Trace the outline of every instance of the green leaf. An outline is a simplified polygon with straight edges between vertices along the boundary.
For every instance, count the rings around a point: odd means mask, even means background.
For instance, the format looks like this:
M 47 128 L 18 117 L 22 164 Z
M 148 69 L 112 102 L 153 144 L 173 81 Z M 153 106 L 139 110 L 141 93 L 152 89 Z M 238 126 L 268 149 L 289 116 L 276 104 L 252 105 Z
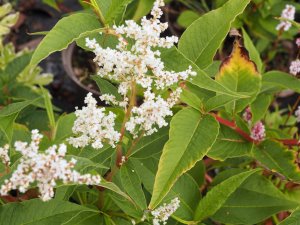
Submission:
M 252 118 L 252 123 L 254 124 L 258 121 L 264 117 L 271 103 L 273 98 L 272 95 L 264 94 L 260 94 L 260 96 L 259 94 L 253 103 L 252 101 L 250 108 L 251 108 Z
M 50 93 L 45 89 L 42 87 L 40 87 L 43 95 L 45 106 L 49 122 L 50 128 L 53 129 L 56 127 L 56 122 L 55 118 L 52 104 L 51 99 Z
M 223 125 L 221 125 L 219 134 L 216 141 L 207 155 L 211 158 L 222 161 L 227 159 L 228 158 L 232 158 L 244 156 L 250 153 L 253 146 L 253 144 L 248 141 L 244 139 L 237 133 L 233 130 Z
M 221 65 L 221 61 L 217 60 L 214 60 L 212 64 L 211 64 L 206 68 L 203 70 L 211 77 L 215 77 L 215 76 L 219 71 L 219 69 Z
M 270 84 L 281 87 L 281 88 L 294 90 L 295 91 L 298 93 L 300 93 L 300 80 L 293 76 L 289 74 L 279 71 L 271 71 L 266 73 L 262 75 L 263 87 L 264 90 L 264 86 Z
M 173 118 L 171 122 L 170 135 L 169 140 L 164 147 L 162 155 L 160 159 L 158 170 L 155 180 L 153 194 L 149 207 L 152 209 L 156 207 L 166 195 L 179 177 L 194 166 L 199 161 L 205 156 L 215 141 L 219 130 L 219 125 L 212 115 L 203 115 L 191 108 L 186 108 L 177 113 Z
M 80 150 L 82 151 L 78 152 L 78 149 L 73 149 L 74 153 L 73 151 L 72 154 L 76 155 L 76 154 L 81 157 L 87 158 L 96 163 L 99 163 L 105 166 L 109 167 L 111 166 L 110 162 L 111 162 L 112 155 L 114 154 L 114 151 L 110 146 L 106 145 L 108 146 L 104 146 L 101 150 L 97 149 L 98 150 L 91 148 L 93 147 L 86 147 Z M 101 171 L 105 173 L 108 172 L 106 171 L 108 170 Z M 67 151 L 70 152 L 70 149 Z
M 5 71 L 0 71 L 0 84 L 1 82 L 1 81 L 5 84 L 13 82 L 17 77 L 28 65 L 31 59 L 32 53 L 27 53 L 17 57 L 8 64 L 4 70 Z
M 6 140 L 6 142 L 11 143 L 12 138 L 13 134 L 13 129 L 14 121 L 16 120 L 17 116 L 17 114 L 15 114 L 5 117 L 0 117 L 0 130 L 4 133 Z
M 126 9 L 127 5 L 133 1 L 134 0 L 92 0 L 92 5 L 96 6 L 97 9 L 96 10 L 98 11 L 101 18 L 105 24 L 111 24 L 109 25 L 117 24 L 121 21 Z
M 56 124 L 55 141 L 58 143 L 63 141 L 67 138 L 71 136 L 73 134 L 72 129 L 73 126 L 76 119 L 76 115 L 73 113 L 69 114 L 60 116 Z
M 137 22 L 144 16 L 148 14 L 152 8 L 155 0 L 139 0 L 137 8 L 135 11 L 134 15 L 133 16 L 133 20 Z
M 126 191 L 137 205 L 140 209 L 144 210 L 147 209 L 147 204 L 141 184 L 139 177 L 136 172 L 135 173 L 134 167 L 130 161 L 128 161 L 121 167 L 120 172 L 120 176 L 122 184 L 122 185 Z
M 0 6 L 0 17 L 3 17 L 12 11 L 12 5 L 9 3 L 7 3 Z
M 89 33 L 94 32 L 98 29 L 101 30 L 101 25 L 95 16 L 87 13 L 77 13 L 66 17 L 60 20 L 54 27 L 45 37 L 39 45 L 35 51 L 33 55 L 30 63 L 34 66 L 51 54 L 57 51 L 60 51 L 68 47 L 68 45 L 80 38 L 80 37 L 85 36 Z
M 197 20 L 190 25 L 183 34 L 179 42 L 179 50 L 188 58 L 196 64 L 202 69 L 206 68 L 206 67 L 212 63 L 213 58 L 221 44 L 227 35 L 230 29 L 232 23 L 238 15 L 242 13 L 248 4 L 249 4 L 250 0 L 230 0 L 220 8 L 212 11 L 202 16 Z
M 94 170 L 99 169 L 103 169 L 103 168 L 107 169 L 109 168 L 97 162 L 93 162 L 93 161 L 87 158 L 71 155 L 68 154 L 66 157 L 67 160 L 75 159 L 77 161 L 74 169 L 79 172 L 82 173 L 88 173 Z
M 263 68 L 263 64 L 258 51 L 254 45 L 251 39 L 245 30 L 246 29 L 242 29 L 243 35 L 244 45 L 245 47 L 249 52 L 250 59 L 256 64 L 258 72 L 261 73 Z
M 181 101 L 182 101 L 193 108 L 199 111 L 203 109 L 203 103 L 201 99 L 194 93 L 187 89 L 183 89 L 183 90 L 180 96 Z
M 103 178 L 99 186 L 103 187 L 112 191 L 120 195 L 125 198 L 130 202 L 133 203 L 133 200 L 125 193 L 121 190 L 118 186 L 111 182 L 105 181 L 104 182 Z
M 226 105 L 228 105 L 227 104 L 239 99 L 238 97 L 225 95 L 217 95 L 207 100 L 204 104 L 204 105 L 206 112 L 209 112 L 217 109 Z
M 239 174 L 233 176 L 229 178 L 223 182 L 213 188 L 208 193 L 199 203 L 199 204 L 195 213 L 194 220 L 196 221 L 200 221 L 213 215 L 223 206 L 226 201 L 236 190 L 240 185 L 252 175 L 257 172 L 259 171 L 257 170 L 250 170 L 252 171 L 243 172 Z
M 74 185 L 72 186 L 65 186 L 57 187 L 55 192 L 55 196 L 54 199 L 59 200 L 61 200 L 68 201 L 72 195 L 75 191 L 77 187 L 78 186 Z
M 196 65 L 188 59 L 175 47 L 168 49 L 161 49 L 161 57 L 167 70 L 179 72 L 186 70 L 189 66 L 192 66 L 193 70 L 198 74 L 196 76 L 192 78 L 190 82 L 195 85 L 206 90 L 214 91 L 214 92 L 227 95 L 241 97 L 247 97 L 247 96 L 236 93 L 230 90 L 224 86 L 220 84 L 211 78 L 202 70 Z
M 120 22 L 123 15 L 128 4 L 132 2 L 134 0 L 111 0 L 111 4 L 109 9 L 105 17 L 106 17 L 106 22 L 109 23 L 118 23 Z M 106 1 L 108 0 L 103 0 Z
M 231 113 L 237 113 L 241 111 L 255 99 L 260 90 L 261 86 L 261 75 L 257 72 L 255 64 L 249 59 L 248 52 L 244 48 L 240 46 L 239 41 L 235 41 L 233 49 L 231 56 L 224 61 L 220 69 L 220 71 L 216 76 L 216 80 L 230 90 L 236 92 L 245 92 L 249 94 L 250 98 L 238 100 L 228 104 L 227 103 L 226 110 Z
M 104 79 L 99 76 L 95 75 L 96 76 L 92 76 L 92 78 L 96 83 L 99 88 L 99 89 L 101 92 L 101 94 L 110 94 L 116 97 L 117 100 L 122 100 L 122 96 L 118 93 L 118 91 L 117 87 L 113 85 L 113 84 L 108 81 Z
M 298 209 L 294 210 L 290 216 L 278 224 L 279 225 L 300 225 L 300 208 L 296 208 Z
M 175 212 L 172 216 L 175 219 L 180 222 L 186 222 L 183 224 L 188 224 L 188 221 L 192 221 L 194 212 L 196 210 L 197 206 L 198 203 L 201 198 L 201 195 L 199 191 L 199 187 L 195 180 L 193 179 L 191 175 L 187 174 L 185 174 L 179 178 L 174 185 L 167 196 L 165 198 L 164 202 L 168 203 L 169 202 L 176 197 L 178 197 L 180 201 L 180 206 Z
M 8 28 L 13 27 L 17 22 L 19 17 L 19 13 L 14 13 L 16 14 L 10 14 L 6 16 L 0 20 L 0 25 Z
M 221 209 L 216 212 L 216 214 L 211 218 L 223 224 L 243 224 L 248 225 L 257 224 L 263 221 L 273 215 L 281 211 L 284 211 L 292 209 L 298 206 L 298 203 L 289 199 L 280 191 L 275 187 L 271 181 L 261 175 L 255 174 L 248 178 L 227 200 L 223 205 Z
M 65 201 L 56 200 L 52 200 L 48 202 L 43 202 L 38 199 L 34 199 L 18 203 L 12 203 L 4 205 L 0 207 L 0 225 L 24 225 L 22 224 L 31 225 L 43 225 L 64 224 L 74 217 L 83 216 L 88 217 L 93 215 L 97 215 L 99 212 L 96 210 Z
M 168 139 L 169 135 L 169 127 L 166 127 L 159 129 L 159 131 L 149 136 L 146 136 L 142 138 L 132 150 L 132 153 L 127 157 L 132 158 L 148 158 L 162 151 L 164 145 Z
M 194 21 L 198 19 L 200 15 L 196 12 L 191 10 L 186 10 L 182 12 L 178 18 L 177 21 L 178 24 L 183 27 L 186 28 L 191 25 Z
M 260 144 L 260 145 L 253 149 L 252 153 L 254 158 L 260 162 L 261 164 L 274 172 L 276 172 L 282 175 L 288 179 L 294 181 L 299 182 L 300 180 L 300 171 L 298 167 L 295 163 L 295 156 L 292 151 L 287 149 L 279 143 L 273 141 L 267 140 Z
M 37 101 L 39 99 L 34 99 L 36 100 L 31 100 L 15 103 L 13 103 L 5 107 L 1 110 L 0 111 L 0 131 L 1 129 L 4 133 L 8 142 L 10 143 L 12 139 L 13 131 L 13 127 L 15 120 L 21 111 L 25 108 Z
M 168 203 L 177 196 L 180 201 L 180 206 L 177 210 L 173 215 L 176 220 L 181 221 L 193 221 L 193 214 L 201 197 L 199 190 L 199 187 L 196 182 L 191 175 L 186 173 L 181 176 L 175 183 L 168 194 L 162 201 L 163 202 Z M 149 193 L 153 193 L 153 184 L 155 179 L 155 175 L 157 170 L 157 166 L 158 160 L 156 159 L 141 159 L 143 160 L 132 159 L 132 163 L 134 164 L 135 170 L 139 176 L 145 188 Z
M 59 11 L 59 8 L 57 3 L 56 0 L 43 0 L 43 3 L 48 5 L 53 8 Z
M 129 202 L 126 199 L 119 196 L 115 196 L 117 195 L 113 193 L 108 193 L 108 194 L 110 198 L 113 202 L 116 205 L 113 209 L 114 211 L 117 205 L 117 207 L 122 211 L 127 215 L 134 218 L 140 219 L 143 215 L 143 211 L 140 209 L 135 205 Z

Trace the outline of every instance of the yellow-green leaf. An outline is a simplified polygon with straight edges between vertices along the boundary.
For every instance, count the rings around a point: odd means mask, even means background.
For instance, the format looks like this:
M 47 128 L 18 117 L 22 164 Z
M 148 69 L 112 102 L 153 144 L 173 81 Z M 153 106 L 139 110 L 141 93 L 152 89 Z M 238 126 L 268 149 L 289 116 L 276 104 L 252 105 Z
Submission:
M 259 74 L 253 61 L 250 60 L 248 53 L 246 49 L 242 47 L 238 40 L 234 42 L 233 50 L 231 54 L 222 64 L 219 72 L 216 76 L 216 80 L 221 84 L 230 90 L 236 92 L 243 93 L 247 93 L 250 97 L 234 101 L 226 105 L 226 110 L 232 113 L 236 113 L 241 111 L 249 104 L 254 101 L 260 89 L 261 85 L 261 75 Z
M 268 169 L 273 171 L 282 175 L 288 179 L 293 181 L 300 182 L 300 171 L 298 167 L 295 163 L 296 157 L 295 159 L 295 154 L 290 150 L 286 149 L 283 145 L 274 141 L 267 140 L 257 147 L 253 149 L 252 153 L 255 159 L 259 161 L 263 166 L 268 168 Z

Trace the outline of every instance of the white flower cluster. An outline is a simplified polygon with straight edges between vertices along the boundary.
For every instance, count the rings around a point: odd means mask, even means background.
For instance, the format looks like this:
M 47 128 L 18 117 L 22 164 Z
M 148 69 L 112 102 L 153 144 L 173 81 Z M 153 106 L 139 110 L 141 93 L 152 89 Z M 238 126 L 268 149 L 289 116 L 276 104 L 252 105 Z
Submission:
M 118 101 L 114 95 L 108 94 L 102 94 L 100 97 L 101 101 L 103 101 L 107 104 L 109 105 L 111 104 L 117 106 L 123 107 L 124 108 L 126 107 L 128 102 L 128 98 L 126 96 L 123 101 Z
M 169 88 L 180 81 L 186 80 L 191 76 L 197 75 L 192 71 L 192 67 L 187 68 L 187 70 L 181 72 L 167 71 L 160 57 L 161 53 L 157 48 L 171 48 L 174 44 L 178 42 L 178 38 L 173 36 L 164 38 L 160 36 L 168 27 L 168 23 L 161 23 L 159 19 L 163 13 L 160 7 L 164 6 L 164 0 L 156 0 L 153 8 L 151 12 L 152 18 L 148 19 L 143 17 L 140 25 L 132 20 L 125 21 L 125 25 L 117 26 L 113 26 L 111 33 L 118 37 L 119 43 L 115 49 L 107 48 L 103 48 L 94 40 L 86 39 L 86 46 L 94 51 L 96 56 L 94 60 L 99 66 L 98 74 L 102 77 L 118 82 L 118 93 L 124 97 L 124 101 L 118 102 L 114 96 L 106 94 L 100 97 L 104 102 L 127 108 L 129 101 L 127 97 L 129 91 L 133 89 L 133 85 L 138 85 L 144 89 L 144 102 L 138 107 L 133 107 L 131 118 L 126 125 L 127 130 L 135 136 L 138 131 L 144 131 L 145 135 L 149 135 L 156 131 L 158 127 L 166 126 L 165 117 L 172 115 L 171 108 L 179 98 L 179 89 L 167 101 L 160 96 L 155 96 L 153 89 L 161 90 Z
M 155 210 L 154 210 L 150 213 L 154 216 L 153 221 L 153 225 L 160 225 L 161 222 L 163 225 L 167 224 L 167 221 L 172 214 L 180 207 L 180 201 L 178 198 L 174 198 L 169 204 L 164 203 L 164 204 L 165 205 L 161 206 Z
M 174 91 L 166 101 L 161 96 L 157 96 L 153 93 L 148 90 L 143 94 L 145 98 L 143 103 L 138 107 L 134 107 L 132 110 L 132 115 L 129 120 L 126 124 L 126 129 L 136 137 L 139 130 L 145 131 L 145 135 L 150 135 L 157 131 L 156 127 L 161 128 L 169 124 L 165 121 L 165 117 L 173 115 L 171 109 L 175 104 L 180 95 L 182 90 L 179 87 L 175 92 Z
M 84 107 L 80 110 L 76 108 L 75 114 L 77 117 L 73 127 L 73 133 L 78 137 L 72 137 L 68 139 L 70 144 L 77 148 L 86 146 L 91 144 L 93 148 L 98 149 L 102 148 L 104 143 L 108 142 L 111 146 L 115 147 L 115 143 L 119 141 L 120 135 L 117 131 L 114 130 L 115 122 L 116 115 L 110 111 L 107 115 L 105 112 L 105 108 L 97 108 L 97 101 L 92 97 L 92 93 L 89 93 L 85 99 L 86 107 Z
M 76 163 L 76 159 L 73 159 L 69 162 L 64 159 L 66 152 L 66 147 L 63 143 L 59 146 L 54 145 L 46 150 L 45 153 L 39 153 L 39 144 L 42 137 L 37 130 L 32 130 L 32 140 L 30 144 L 23 142 L 15 142 L 15 149 L 21 153 L 22 157 L 17 168 L 13 173 L 10 179 L 5 181 L 0 190 L 0 195 L 7 195 L 9 191 L 17 189 L 23 193 L 30 187 L 30 185 L 35 183 L 39 189 L 41 199 L 44 201 L 50 200 L 54 195 L 54 189 L 57 183 L 55 182 L 59 181 L 65 184 L 69 184 L 71 183 L 92 185 L 93 184 L 99 184 L 101 180 L 100 176 L 88 174 L 82 175 L 73 169 Z
M 291 64 L 289 69 L 291 74 L 293 74 L 295 77 L 299 72 L 300 74 L 300 60 L 298 59 L 296 60 L 291 62 Z
M 295 14 L 296 10 L 294 6 L 292 5 L 287 4 L 281 14 L 281 17 L 288 20 L 294 20 L 295 18 Z M 291 22 L 287 21 L 281 21 L 277 26 L 276 28 L 277 30 L 281 30 L 288 31 L 292 25 Z
M 9 149 L 9 145 L 5 145 L 4 147 L 0 147 L 0 160 L 4 163 L 2 164 L 9 165 L 10 165 L 10 158 L 8 154 Z
M 300 122 L 300 106 L 298 106 L 298 108 L 295 112 L 295 114 L 297 122 Z

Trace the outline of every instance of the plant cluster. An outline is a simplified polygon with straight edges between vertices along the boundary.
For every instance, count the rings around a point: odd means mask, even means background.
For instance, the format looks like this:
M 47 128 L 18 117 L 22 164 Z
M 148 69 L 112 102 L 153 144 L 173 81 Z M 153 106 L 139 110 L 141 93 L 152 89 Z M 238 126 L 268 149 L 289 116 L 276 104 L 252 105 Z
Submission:
M 9 2 L 0 7 L 0 108 L 13 102 L 16 100 L 18 101 L 23 100 L 32 100 L 38 96 L 42 96 L 42 93 L 38 86 L 43 86 L 49 84 L 52 80 L 52 75 L 47 73 L 42 73 L 41 67 L 29 65 L 32 54 L 32 52 L 26 49 L 16 52 L 14 45 L 12 43 L 5 41 L 5 36 L 9 33 L 11 29 L 17 22 L 19 17 L 19 13 L 13 13 L 12 6 Z
M 126 0 L 90 0 L 84 2 L 89 10 L 72 14 L 63 18 L 47 34 L 28 60 L 23 59 L 25 52 L 13 53 L 12 61 L 3 64 L 0 80 L 7 75 L 15 74 L 13 79 L 3 84 L 2 91 L 18 89 L 24 96 L 17 98 L 12 90 L 7 92 L 0 111 L 0 224 L 18 225 L 23 224 L 64 224 L 89 225 L 102 224 L 115 225 L 139 224 L 143 225 L 178 224 L 295 224 L 299 221 L 300 145 L 298 127 L 300 120 L 300 97 L 290 108 L 279 107 L 277 95 L 286 89 L 300 94 L 300 82 L 298 78 L 300 70 L 299 59 L 293 59 L 287 69 L 290 73 L 269 69 L 271 61 L 276 59 L 268 51 L 273 51 L 285 41 L 294 37 L 293 29 L 300 30 L 300 25 L 295 21 L 298 4 L 285 0 L 270 33 L 277 34 L 275 40 L 266 38 L 268 43 L 273 42 L 271 49 L 258 47 L 262 45 L 259 39 L 252 41 L 245 29 L 253 31 L 250 35 L 259 34 L 249 15 L 260 13 L 264 21 L 273 20 L 272 14 L 263 10 L 267 3 L 278 9 L 274 1 L 262 1 L 239 0 L 217 1 L 215 10 L 210 11 L 208 4 L 193 4 L 189 1 L 181 1 L 195 10 L 204 5 L 205 14 L 197 17 L 187 28 L 180 38 L 163 35 L 169 24 L 161 21 L 165 4 L 164 0 L 155 0 L 149 15 L 137 20 L 136 14 L 128 13 L 136 1 Z M 74 113 L 59 115 L 42 83 L 25 82 L 38 63 L 52 53 L 67 48 L 72 42 L 93 53 L 97 72 L 93 77 L 101 93 L 99 97 L 87 94 L 82 108 L 76 108 Z M 224 42 L 229 33 L 232 50 L 225 58 Z M 46 126 L 33 122 L 28 114 L 41 119 Z M 299 39 L 291 40 L 298 52 Z M 5 5 L 0 8 L 0 12 L 11 6 Z M 251 23 L 255 28 L 249 29 Z M 10 12 L 6 11 L 2 17 Z

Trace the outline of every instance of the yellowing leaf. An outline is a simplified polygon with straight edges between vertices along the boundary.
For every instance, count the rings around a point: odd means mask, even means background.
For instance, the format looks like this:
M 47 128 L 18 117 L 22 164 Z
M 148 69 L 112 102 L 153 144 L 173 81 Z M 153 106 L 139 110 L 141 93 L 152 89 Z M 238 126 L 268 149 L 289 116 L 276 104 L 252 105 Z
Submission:
M 261 75 L 259 74 L 253 61 L 250 60 L 248 53 L 246 49 L 242 47 L 239 41 L 235 41 L 232 53 L 227 59 L 223 61 L 219 72 L 216 76 L 216 80 L 221 84 L 230 90 L 236 92 L 242 93 L 246 93 L 251 97 L 243 99 L 236 100 L 227 104 L 226 108 L 228 112 L 235 113 L 242 111 L 247 105 L 254 101 L 260 89 L 261 85 Z

